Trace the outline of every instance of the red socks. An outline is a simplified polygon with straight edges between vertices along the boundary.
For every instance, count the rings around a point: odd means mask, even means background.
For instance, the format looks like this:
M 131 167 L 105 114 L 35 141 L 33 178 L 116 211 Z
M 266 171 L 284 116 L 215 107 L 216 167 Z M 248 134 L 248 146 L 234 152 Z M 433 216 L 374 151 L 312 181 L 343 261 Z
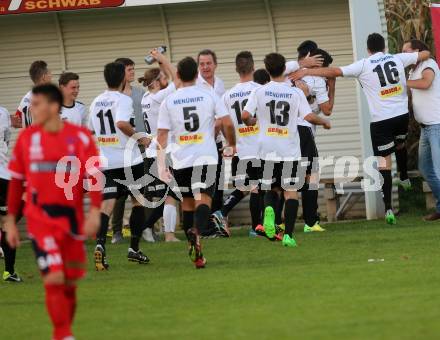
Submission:
M 72 335 L 71 327 L 75 306 L 75 287 L 69 287 L 63 284 L 62 285 L 49 284 L 45 285 L 46 295 L 46 306 L 54 328 L 53 337 L 54 340 L 61 340 Z
M 70 318 L 70 323 L 72 324 L 74 319 L 76 308 L 76 286 L 74 285 L 66 285 L 65 288 L 65 294 L 69 304 Z

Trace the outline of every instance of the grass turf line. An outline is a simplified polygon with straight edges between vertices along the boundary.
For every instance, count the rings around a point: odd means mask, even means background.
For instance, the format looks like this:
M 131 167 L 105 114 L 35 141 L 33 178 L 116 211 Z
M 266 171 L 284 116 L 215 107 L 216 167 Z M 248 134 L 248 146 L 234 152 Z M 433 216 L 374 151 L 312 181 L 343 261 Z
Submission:
M 400 217 L 397 226 L 388 227 L 381 221 L 343 223 L 328 225 L 325 233 L 307 234 L 297 233 L 298 249 L 289 249 L 263 239 L 248 239 L 246 230 L 236 231 L 231 239 L 203 240 L 208 264 L 205 270 L 195 270 L 186 255 L 186 244 L 142 244 L 142 249 L 153 259 L 150 265 L 129 264 L 126 258 L 128 243 L 107 246 L 111 271 L 103 273 L 94 271 L 91 254 L 94 245 L 88 244 L 89 274 L 79 285 L 79 303 L 74 329 L 77 339 L 220 339 L 412 339 L 416 338 L 435 339 L 440 333 L 438 318 L 438 297 L 440 293 L 439 223 L 424 224 L 419 217 Z M 43 289 L 30 246 L 26 244 L 18 252 L 17 269 L 26 281 L 23 285 L 0 284 L 0 339 L 50 339 L 50 324 L 45 310 Z M 367 259 L 383 259 L 386 261 L 369 263 Z

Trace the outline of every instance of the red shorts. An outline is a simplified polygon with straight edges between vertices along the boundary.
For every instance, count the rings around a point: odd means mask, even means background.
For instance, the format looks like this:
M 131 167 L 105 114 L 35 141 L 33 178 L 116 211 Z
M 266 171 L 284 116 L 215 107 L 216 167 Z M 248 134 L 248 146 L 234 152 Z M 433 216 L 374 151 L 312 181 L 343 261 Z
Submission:
M 82 278 L 85 275 L 87 263 L 85 245 L 83 240 L 76 239 L 64 231 L 56 227 L 39 224 L 34 222 L 28 221 L 28 225 L 29 235 L 32 241 L 33 246 L 38 266 L 43 276 L 52 273 L 61 271 L 64 273 L 66 280 L 74 280 Z

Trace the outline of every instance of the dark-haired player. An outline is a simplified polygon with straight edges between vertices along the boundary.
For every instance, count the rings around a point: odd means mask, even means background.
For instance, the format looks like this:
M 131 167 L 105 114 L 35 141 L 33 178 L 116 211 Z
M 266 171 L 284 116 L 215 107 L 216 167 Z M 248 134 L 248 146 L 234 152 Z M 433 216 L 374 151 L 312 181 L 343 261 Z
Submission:
M 301 192 L 303 215 L 305 221 L 304 232 L 319 232 L 326 231 L 320 225 L 320 219 L 318 213 L 318 188 L 319 190 L 318 152 L 315 141 L 316 126 L 306 121 L 302 120 L 298 122 L 298 130 L 300 137 L 302 158 L 308 162 L 307 175 L 306 183 Z M 304 91 L 307 93 L 309 103 L 314 113 L 318 114 L 322 113 L 327 116 L 331 115 L 333 110 L 335 93 L 335 78 L 326 79 L 322 77 L 310 76 L 305 76 L 302 81 L 296 82 L 298 87 L 302 82 L 306 87 Z M 300 60 L 308 56 L 320 55 L 323 59 L 323 66 L 327 67 L 334 61 L 327 51 L 317 48 L 312 51 L 298 49 L 302 52 L 299 52 L 298 59 Z
M 31 101 L 32 91 L 28 91 L 22 99 L 17 110 L 15 114 L 12 118 L 12 126 L 16 128 L 27 127 L 32 124 L 32 117 L 30 107 Z M 46 62 L 41 60 L 33 62 L 30 67 L 29 72 L 30 77 L 34 85 L 40 85 L 50 83 L 52 79 L 52 75 L 50 71 Z
M 83 200 L 83 181 L 92 176 L 96 179 L 99 173 L 96 167 L 99 163 L 97 150 L 90 132 L 86 129 L 61 120 L 62 94 L 57 86 L 49 84 L 34 87 L 32 91 L 32 112 L 34 120 L 32 125 L 20 133 L 9 164 L 11 175 L 8 192 L 8 213 L 6 220 L 7 240 L 12 248 L 16 248 L 20 243 L 19 232 L 15 222 L 20 210 L 22 196 L 24 191 L 24 184 L 26 180 L 26 204 L 25 215 L 27 219 L 27 230 L 33 244 L 38 266 L 41 272 L 46 294 L 46 306 L 53 325 L 53 340 L 73 339 L 72 327 L 76 306 L 76 281 L 84 276 L 87 263 L 84 240 L 94 235 L 99 225 L 99 208 L 101 200 L 101 191 L 90 191 L 91 206 L 87 217 L 84 221 Z
M 206 229 L 211 209 L 212 197 L 215 190 L 215 181 L 218 158 L 214 130 L 216 118 L 220 119 L 225 136 L 229 144 L 226 156 L 232 156 L 235 145 L 234 125 L 223 103 L 212 91 L 206 91 L 195 85 L 198 71 L 196 62 L 191 56 L 181 60 L 177 66 L 177 75 L 183 86 L 167 97 L 160 107 L 158 126 L 158 141 L 159 145 L 158 158 L 159 171 L 161 179 L 166 182 L 170 182 L 170 174 L 165 162 L 165 151 L 168 141 L 168 136 L 171 135 L 177 146 L 171 150 L 173 161 L 173 176 L 182 194 L 183 225 L 189 244 L 189 255 L 197 268 L 203 268 L 207 262 L 202 253 L 198 229 Z
M 318 67 L 322 66 L 323 61 L 323 57 L 319 54 L 311 55 L 311 52 L 317 49 L 318 45 L 314 41 L 306 40 L 299 45 L 297 49 L 298 55 L 298 61 L 294 60 L 286 62 L 286 69 L 285 73 L 287 75 L 300 69 L 301 68 L 305 68 Z
M 302 56 L 301 59 L 306 56 L 313 51 L 317 49 L 318 49 L 318 45 L 315 41 L 309 40 L 304 40 L 297 48 L 298 56 Z
M 262 190 L 266 190 L 264 201 L 265 208 L 263 226 L 267 237 L 272 240 L 275 236 L 275 213 L 274 208 L 282 193 L 285 199 L 284 209 L 285 213 L 285 232 L 282 243 L 288 247 L 295 247 L 296 243 L 292 234 L 294 229 L 298 208 L 298 202 L 297 185 L 304 181 L 299 171 L 298 166 L 298 161 L 301 157 L 300 143 L 297 125 L 299 119 L 304 119 L 316 125 L 322 125 L 326 128 L 330 128 L 330 123 L 311 112 L 311 109 L 303 92 L 287 84 L 285 76 L 286 66 L 286 60 L 281 54 L 271 53 L 266 56 L 264 60 L 265 66 L 271 77 L 272 81 L 252 92 L 242 114 L 242 118 L 246 125 L 255 126 L 258 122 L 260 130 L 259 139 L 259 156 L 263 161 L 263 169 Z
M 302 69 L 289 78 L 296 80 L 308 76 L 320 76 L 329 78 L 342 77 L 352 77 L 358 79 L 367 98 L 370 110 L 371 119 L 370 130 L 374 155 L 379 157 L 379 170 L 383 178 L 382 191 L 386 214 L 385 220 L 389 224 L 396 224 L 396 219 L 392 209 L 392 180 L 391 171 L 392 163 L 391 156 L 394 152 L 400 173 L 407 174 L 407 152 L 405 144 L 408 131 L 409 116 L 408 111 L 408 100 L 405 73 L 405 67 L 415 64 L 419 61 L 427 60 L 430 56 L 430 52 L 391 54 L 385 53 L 385 40 L 378 32 L 368 35 L 367 44 L 369 56 L 350 65 L 342 67 L 319 68 Z
M 61 116 L 62 120 L 66 120 L 74 124 L 83 126 L 87 126 L 88 122 L 88 117 L 87 110 L 84 104 L 76 100 L 79 94 L 80 87 L 79 80 L 79 75 L 75 73 L 71 72 L 65 72 L 60 75 L 58 83 L 61 91 L 63 95 L 63 104 L 61 112 Z
M 254 72 L 253 77 L 253 81 L 261 85 L 264 85 L 270 82 L 270 76 L 268 72 L 263 68 L 262 69 L 258 69 Z
M 123 64 L 125 68 L 125 85 L 123 93 L 132 98 L 133 103 L 134 117 L 134 127 L 136 132 L 145 132 L 141 103 L 144 92 L 143 87 L 134 86 L 132 85 L 135 80 L 135 63 L 131 58 L 123 57 L 115 59 L 115 62 Z M 111 226 L 113 234 L 111 242 L 114 243 L 119 243 L 123 241 L 123 227 L 124 221 L 125 203 L 128 197 L 127 195 L 123 195 L 116 201 L 111 220 Z M 141 149 L 143 151 L 142 146 Z
M 252 223 L 252 228 L 249 235 L 254 236 L 256 227 L 261 224 L 262 208 L 260 202 L 260 197 L 258 189 L 261 176 L 261 162 L 258 156 L 258 150 L 259 130 L 258 126 L 246 126 L 241 117 L 242 111 L 246 104 L 252 91 L 261 86 L 253 81 L 254 71 L 254 60 L 251 52 L 247 51 L 243 51 L 238 53 L 235 60 L 236 69 L 241 81 L 225 93 L 222 99 L 227 109 L 234 124 L 237 141 L 237 151 L 232 160 L 232 173 L 235 183 L 235 189 L 225 201 L 222 208 L 213 214 L 220 224 L 227 225 L 227 217 L 230 211 L 250 192 L 250 200 L 249 205 Z
M 122 93 L 125 85 L 125 68 L 123 64 L 114 62 L 106 65 L 104 71 L 104 77 L 108 87 L 106 91 L 94 99 L 90 107 L 90 127 L 95 133 L 103 162 L 102 166 L 106 181 L 103 191 L 103 200 L 101 208 L 101 225 L 96 240 L 96 245 L 94 254 L 96 271 L 108 270 L 105 247 L 110 215 L 111 215 L 117 199 L 129 193 L 132 197 L 133 208 L 130 217 L 131 239 L 128 251 L 128 260 L 133 262 L 148 263 L 150 259 L 139 250 L 139 243 L 145 220 L 145 211 L 140 202 L 141 198 L 135 193 L 135 183 L 121 183 L 121 181 L 130 181 L 126 176 L 129 172 L 137 182 L 144 174 L 143 158 L 136 143 L 131 150 L 126 151 L 127 144 L 135 132 L 133 125 L 134 116 L 132 99 L 126 95 Z M 140 145 L 148 146 L 150 140 L 145 136 L 137 140 Z M 142 186 L 137 189 L 139 194 L 144 191 Z M 131 159 L 124 159 L 128 153 Z M 128 187 L 132 185 L 133 189 Z

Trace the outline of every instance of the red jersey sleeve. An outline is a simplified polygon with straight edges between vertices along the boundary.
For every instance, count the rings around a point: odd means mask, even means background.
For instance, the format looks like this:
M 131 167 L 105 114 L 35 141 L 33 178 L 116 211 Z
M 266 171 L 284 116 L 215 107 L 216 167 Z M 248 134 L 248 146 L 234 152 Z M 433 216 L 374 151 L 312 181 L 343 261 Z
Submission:
M 24 138 L 24 130 L 19 136 L 15 145 L 12 153 L 10 162 L 8 167 L 12 177 L 16 179 L 23 180 L 25 179 L 25 162 L 23 142 Z
M 15 178 L 11 178 L 8 187 L 7 199 L 8 213 L 14 215 L 14 216 L 18 216 L 22 208 L 22 197 L 25 190 L 24 188 L 23 181 Z

